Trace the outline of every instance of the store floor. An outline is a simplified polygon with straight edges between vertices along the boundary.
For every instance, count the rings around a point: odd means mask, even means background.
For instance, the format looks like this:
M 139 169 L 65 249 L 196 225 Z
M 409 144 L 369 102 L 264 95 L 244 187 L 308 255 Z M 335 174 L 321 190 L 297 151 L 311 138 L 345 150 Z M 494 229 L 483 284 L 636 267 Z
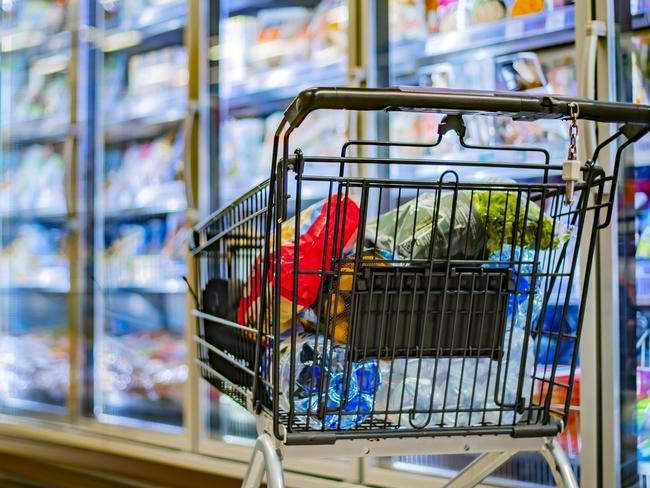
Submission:
M 192 471 L 164 469 L 150 463 L 131 460 L 130 465 L 125 465 L 122 459 L 114 456 L 101 455 L 96 458 L 97 464 L 95 468 L 88 465 L 84 468 L 41 461 L 26 457 L 0 453 L 0 488 L 145 488 L 190 487 L 209 486 L 221 488 L 233 488 L 241 486 L 241 481 Z

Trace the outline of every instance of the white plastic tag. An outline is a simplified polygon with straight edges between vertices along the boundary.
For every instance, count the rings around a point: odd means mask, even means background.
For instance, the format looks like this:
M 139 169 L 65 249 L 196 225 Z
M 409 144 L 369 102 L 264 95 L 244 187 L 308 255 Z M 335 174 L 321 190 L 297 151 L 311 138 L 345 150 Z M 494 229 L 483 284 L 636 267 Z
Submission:
M 582 165 L 579 160 L 572 159 L 568 159 L 563 162 L 563 168 L 562 177 L 564 181 L 578 181 L 580 178 L 580 173 Z

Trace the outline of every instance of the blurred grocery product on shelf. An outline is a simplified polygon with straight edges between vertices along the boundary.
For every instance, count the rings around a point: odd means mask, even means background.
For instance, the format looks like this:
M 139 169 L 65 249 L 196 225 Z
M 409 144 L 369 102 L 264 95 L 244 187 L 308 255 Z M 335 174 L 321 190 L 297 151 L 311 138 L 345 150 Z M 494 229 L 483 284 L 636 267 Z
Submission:
M 14 335 L 0 337 L 0 377 L 3 379 L 0 386 L 0 401 L 20 407 L 21 401 L 36 402 L 59 406 L 65 405 L 69 383 L 69 339 L 62 324 L 61 328 L 57 330 L 45 330 L 35 331 Z
M 134 29 L 145 27 L 156 23 L 171 16 L 177 16 L 179 12 L 185 13 L 186 7 L 185 1 L 181 0 L 98 0 L 103 9 L 104 21 L 107 28 Z
M 221 174 L 223 179 L 222 200 L 225 204 L 240 194 L 242 188 L 250 188 L 268 178 L 270 162 L 267 157 L 271 152 L 274 133 L 283 116 L 282 112 L 275 112 L 264 118 L 233 118 L 222 122 L 221 160 Z M 320 111 L 309 117 L 295 134 L 295 139 L 304 151 L 326 155 L 336 156 L 346 140 L 346 116 L 340 111 Z
M 249 77 L 266 72 L 270 70 L 304 65 L 305 63 L 314 69 L 327 65 L 340 62 L 347 56 L 347 30 L 348 14 L 346 1 L 340 0 L 322 0 L 316 8 L 312 9 L 304 7 L 289 7 L 258 10 L 255 15 L 236 15 L 222 20 L 223 40 L 219 46 L 213 46 L 211 50 L 213 58 L 220 60 L 224 66 L 220 80 L 222 94 L 227 94 L 239 83 L 250 83 Z M 286 78 L 286 73 L 277 72 L 277 77 L 284 77 L 286 83 L 293 81 Z
M 183 405 L 184 385 L 187 379 L 186 348 L 184 341 L 166 331 L 145 331 L 115 336 L 108 336 L 103 340 L 98 374 L 102 393 L 105 401 L 114 407 L 142 401 L 151 401 Z
M 108 149 L 105 164 L 107 171 L 104 187 L 104 208 L 106 212 L 117 212 L 121 210 L 138 209 L 168 210 L 175 211 L 183 209 L 185 205 L 185 189 L 183 179 L 183 138 L 181 133 L 173 131 L 163 136 L 141 142 L 137 141 L 126 145 L 124 149 Z
M 139 54 L 135 54 L 127 58 L 121 57 L 112 57 L 106 60 L 104 104 L 111 109 L 107 114 L 107 122 L 111 124 L 150 116 L 178 118 L 184 114 L 186 103 L 186 94 L 188 78 L 186 50 L 181 46 L 172 46 Z
M 66 252 L 67 232 L 57 227 L 48 227 L 37 224 L 21 224 L 9 229 L 10 233 L 6 235 L 0 253 L 0 262 L 5 272 L 2 276 L 2 287 L 18 286 L 42 288 L 50 288 L 54 290 L 67 291 L 69 287 L 69 264 Z
M 2 11 L 4 21 L 8 27 L 18 30 L 43 29 L 50 33 L 57 32 L 63 29 L 67 18 L 67 0 L 61 0 L 56 1 L 48 0 L 31 0 L 27 1 L 13 0 L 6 0 L 2 2 Z
M 390 0 L 391 41 L 397 41 L 411 39 L 424 39 L 428 34 L 460 32 L 475 26 L 494 23 L 502 20 L 555 11 L 573 3 L 572 1 L 558 0 L 448 0 Z
M 65 163 L 61 155 L 53 145 L 49 144 L 44 145 L 36 144 L 6 155 L 7 159 L 4 170 L 0 177 L 0 215 L 7 215 L 11 213 L 23 211 L 33 212 L 42 211 L 50 214 L 65 213 L 66 209 L 66 201 L 64 197 L 64 179 Z
M 181 280 L 185 272 L 184 245 L 187 232 L 184 226 L 182 216 L 170 215 L 165 218 L 153 218 L 144 222 L 112 223 L 106 227 L 107 245 L 104 257 L 105 286 L 109 288 L 151 287 L 172 292 L 184 292 L 185 288 Z

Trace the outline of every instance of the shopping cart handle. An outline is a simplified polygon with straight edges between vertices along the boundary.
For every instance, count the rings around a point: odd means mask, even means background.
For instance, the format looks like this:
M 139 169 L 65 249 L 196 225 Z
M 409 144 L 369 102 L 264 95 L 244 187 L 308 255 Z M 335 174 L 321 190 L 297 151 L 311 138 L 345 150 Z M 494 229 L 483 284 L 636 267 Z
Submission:
M 365 88 L 333 88 L 313 88 L 305 90 L 296 97 L 285 112 L 285 118 L 292 127 L 298 127 L 310 112 L 321 109 L 339 109 L 370 111 L 409 111 L 475 114 L 500 114 L 522 120 L 553 119 L 564 119 L 570 117 L 570 103 L 577 103 L 579 107 L 578 118 L 600 122 L 641 124 L 650 126 L 650 106 L 625 103 L 606 102 L 563 96 L 484 91 L 476 91 L 414 87 L 387 88 L 383 89 Z

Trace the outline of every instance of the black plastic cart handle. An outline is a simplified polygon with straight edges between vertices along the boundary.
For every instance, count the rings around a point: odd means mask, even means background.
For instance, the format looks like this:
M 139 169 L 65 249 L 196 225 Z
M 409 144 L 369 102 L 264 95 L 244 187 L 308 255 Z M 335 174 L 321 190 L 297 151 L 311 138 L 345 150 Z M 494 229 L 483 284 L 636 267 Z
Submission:
M 285 118 L 292 127 L 298 127 L 310 112 L 321 109 L 339 109 L 373 111 L 386 110 L 390 111 L 455 112 L 466 114 L 497 114 L 506 115 L 518 120 L 561 119 L 570 117 L 570 104 L 575 103 L 579 106 L 578 118 L 600 122 L 642 124 L 650 127 L 650 106 L 625 103 L 604 102 L 563 96 L 509 93 L 503 92 L 457 90 L 416 87 L 401 87 L 384 89 L 354 88 L 313 88 L 305 90 L 296 97 L 285 112 Z

